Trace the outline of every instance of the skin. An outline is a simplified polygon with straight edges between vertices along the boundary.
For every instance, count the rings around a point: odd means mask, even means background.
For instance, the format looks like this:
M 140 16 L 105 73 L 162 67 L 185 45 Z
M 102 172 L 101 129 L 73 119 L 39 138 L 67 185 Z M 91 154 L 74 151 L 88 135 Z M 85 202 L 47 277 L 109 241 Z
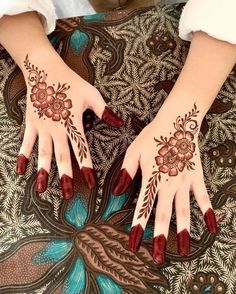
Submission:
M 158 153 L 157 143 L 154 138 L 171 137 L 175 131 L 174 124 L 178 116 L 183 117 L 197 105 L 198 112 L 196 119 L 199 126 L 236 61 L 236 46 L 213 38 L 202 32 L 195 32 L 193 38 L 188 57 L 184 67 L 172 91 L 164 103 L 153 122 L 148 125 L 133 142 L 128 149 L 122 166 L 123 174 L 116 183 L 114 189 L 119 192 L 126 189 L 134 177 L 140 164 L 143 176 L 142 185 L 133 220 L 132 227 L 139 227 L 139 231 L 131 233 L 130 249 L 133 251 L 138 250 L 132 243 L 138 237 L 142 236 L 141 232 L 146 226 L 150 213 L 139 217 L 144 201 L 144 196 L 147 189 L 149 180 L 157 167 L 155 159 Z M 101 119 L 105 104 L 101 96 L 95 88 L 79 77 L 67 67 L 49 43 L 37 14 L 33 12 L 10 17 L 5 15 L 0 21 L 0 41 L 12 56 L 21 69 L 27 83 L 29 71 L 23 66 L 26 55 L 30 53 L 30 62 L 46 72 L 48 76 L 47 83 L 51 85 L 60 83 L 69 83 L 70 87 L 68 91 L 75 109 L 73 123 L 84 137 L 81 119 L 82 110 L 90 107 Z M 175 205 L 177 218 L 177 233 L 190 232 L 190 214 L 189 191 L 193 191 L 200 208 L 204 216 L 212 208 L 207 190 L 205 186 L 197 139 L 199 129 L 194 135 L 195 151 L 193 161 L 195 165 L 193 170 L 184 169 L 175 176 L 170 176 L 164 172 L 155 188 L 154 194 L 158 197 L 155 222 L 154 239 L 153 253 L 155 262 L 164 263 L 165 240 L 168 235 L 173 201 Z M 30 100 L 31 87 L 27 84 L 28 90 L 27 100 L 26 129 L 24 138 L 20 152 L 28 158 L 32 150 L 36 137 L 39 136 L 39 153 L 38 170 L 43 167 L 49 173 L 53 146 L 55 151 L 60 176 L 65 174 L 72 178 L 72 172 L 66 131 L 60 124 L 56 124 L 50 120 L 40 120 Z M 91 168 L 92 164 L 90 156 L 82 160 L 82 166 Z M 207 220 L 210 231 L 215 232 L 214 224 L 210 226 L 209 222 L 214 222 L 214 218 L 208 216 Z M 144 152 L 149 145 L 149 152 Z M 81 158 L 76 157 L 79 163 Z M 37 39 L 31 37 L 37 35 Z M 79 93 L 80 99 L 76 99 Z M 186 234 L 183 234 L 186 241 Z M 78 150 L 74 150 L 76 155 Z
M 28 12 L 13 16 L 5 16 L 0 19 L 0 42 L 11 55 L 22 71 L 27 87 L 27 97 L 26 124 L 24 136 L 17 163 L 17 173 L 24 174 L 26 166 L 36 140 L 38 138 L 39 145 L 38 164 L 38 170 L 35 188 L 37 192 L 44 192 L 47 187 L 48 177 L 51 166 L 51 158 L 54 151 L 61 181 L 63 195 L 65 199 L 70 199 L 73 195 L 73 178 L 70 151 L 68 140 L 70 140 L 74 153 L 85 181 L 90 189 L 94 188 L 96 184 L 96 179 L 88 146 L 83 129 L 82 118 L 83 111 L 88 108 L 92 109 L 98 117 L 102 119 L 108 124 L 114 127 L 122 127 L 123 121 L 114 114 L 107 106 L 97 89 L 84 80 L 68 67 L 54 49 L 45 34 L 39 15 L 35 12 Z M 38 89 L 43 86 L 49 93 L 54 92 L 53 97 L 56 98 L 57 94 L 64 95 L 63 98 L 67 103 L 70 114 L 66 119 L 61 119 L 57 121 L 48 115 L 42 109 L 35 107 L 36 97 L 39 94 Z M 30 80 L 33 76 L 38 78 L 34 81 Z M 74 137 L 71 136 L 73 131 Z
M 182 117 L 190 111 L 195 103 L 199 112 L 196 118 L 197 124 L 201 126 L 202 121 L 227 77 L 231 71 L 236 61 L 236 46 L 227 42 L 221 41 L 209 36 L 205 33 L 200 31 L 194 33 L 188 57 L 176 84 L 153 121 L 146 127 L 142 131 L 129 147 L 126 153 L 122 167 L 122 171 L 126 170 L 126 181 L 123 177 L 117 180 L 113 189 L 114 194 L 122 194 L 135 175 L 140 165 L 142 172 L 142 185 L 140 194 L 137 203 L 133 219 L 132 226 L 134 232 L 131 231 L 130 244 L 130 250 L 137 251 L 139 247 L 141 240 L 137 240 L 143 235 L 141 231 L 145 229 L 151 210 L 145 215 L 140 216 L 140 212 L 144 204 L 148 184 L 153 172 L 157 170 L 157 167 L 155 159 L 158 154 L 159 149 L 154 138 L 166 137 L 170 138 L 175 131 L 173 124 L 178 116 Z M 190 205 L 189 192 L 193 191 L 194 195 L 203 214 L 209 230 L 215 233 L 217 229 L 214 223 L 215 219 L 212 214 L 208 215 L 212 207 L 210 198 L 205 185 L 197 138 L 199 130 L 198 128 L 193 141 L 196 146 L 193 158 L 190 160 L 194 162 L 194 169 L 189 171 L 186 168 L 176 176 L 169 176 L 168 173 L 161 175 L 161 179 L 155 187 L 154 197 L 158 196 L 155 218 L 154 238 L 164 235 L 167 240 L 172 209 L 173 202 L 175 205 L 177 220 L 177 234 L 181 233 L 180 237 L 184 236 L 184 242 L 188 243 L 188 239 L 184 231 L 190 232 Z M 164 263 L 164 248 L 162 239 L 158 246 L 162 248 L 158 256 L 154 256 L 155 247 L 157 245 L 153 244 L 153 256 L 157 263 Z M 187 255 L 190 248 L 185 248 L 182 255 Z M 180 255 L 183 242 L 179 241 L 179 249 Z M 146 146 L 149 146 L 147 153 Z

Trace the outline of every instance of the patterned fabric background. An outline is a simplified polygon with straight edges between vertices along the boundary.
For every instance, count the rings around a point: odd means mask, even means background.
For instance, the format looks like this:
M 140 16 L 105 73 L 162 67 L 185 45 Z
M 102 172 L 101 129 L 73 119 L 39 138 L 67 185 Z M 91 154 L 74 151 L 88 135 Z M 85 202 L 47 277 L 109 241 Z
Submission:
M 57 30 L 50 36 L 50 40 L 67 64 L 83 77 L 95 84 L 111 107 L 125 119 L 126 123 L 123 128 L 115 130 L 102 123 L 90 112 L 84 113 L 84 123 L 99 183 L 97 190 L 90 193 L 82 181 L 74 159 L 74 171 L 76 182 L 76 192 L 72 201 L 68 202 L 62 200 L 59 177 L 54 159 L 49 182 L 49 188 L 41 197 L 34 192 L 34 180 L 37 164 L 37 144 L 35 147 L 25 176 L 19 178 L 15 172 L 15 166 L 24 131 L 25 96 L 26 90 L 22 74 L 4 49 L 0 49 L 0 215 L 0 293 L 50 293 L 125 294 L 161 293 L 170 294 L 201 293 L 236 294 L 236 168 L 235 120 L 236 108 L 235 90 L 236 84 L 235 69 L 233 70 L 202 124 L 200 140 L 201 151 L 206 183 L 220 221 L 220 231 L 217 236 L 209 235 L 203 223 L 201 213 L 194 199 L 191 202 L 192 221 L 191 232 L 191 254 L 184 258 L 177 255 L 175 215 L 173 215 L 168 243 L 166 264 L 160 268 L 153 263 L 150 253 L 153 229 L 153 215 L 145 232 L 145 242 L 137 254 L 130 253 L 127 249 L 128 237 L 135 205 L 140 187 L 140 171 L 129 192 L 117 198 L 110 193 L 111 186 L 121 165 L 125 150 L 145 125 L 153 119 L 177 79 L 187 54 L 189 44 L 180 40 L 178 36 L 178 21 L 183 5 L 175 5 L 131 11 L 123 11 L 80 18 L 67 19 L 58 21 Z

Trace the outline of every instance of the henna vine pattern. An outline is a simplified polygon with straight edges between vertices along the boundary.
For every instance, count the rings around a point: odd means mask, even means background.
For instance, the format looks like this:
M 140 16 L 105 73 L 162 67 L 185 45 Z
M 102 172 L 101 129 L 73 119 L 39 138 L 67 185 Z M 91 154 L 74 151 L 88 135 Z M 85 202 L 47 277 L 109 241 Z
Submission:
M 33 105 L 37 110 L 40 119 L 44 115 L 48 118 L 50 118 L 54 121 L 59 122 L 60 120 L 62 125 L 63 124 L 72 140 L 76 141 L 79 152 L 80 162 L 82 162 L 84 158 L 87 158 L 87 149 L 86 145 L 85 140 L 82 135 L 73 124 L 71 117 L 70 119 L 71 113 L 69 109 L 73 108 L 71 99 L 67 99 L 67 95 L 65 92 L 70 89 L 70 86 L 65 83 L 64 84 L 58 83 L 57 89 L 52 86 L 48 86 L 46 82 L 47 76 L 44 70 L 40 70 L 29 61 L 28 54 L 25 59 L 24 64 L 26 69 L 29 73 L 28 79 L 28 83 L 31 88 L 31 93 L 30 98 Z
M 161 147 L 158 152 L 158 154 L 155 158 L 156 164 L 158 166 L 158 170 L 154 171 L 148 182 L 146 189 L 143 203 L 142 207 L 139 212 L 138 219 L 143 216 L 146 218 L 149 214 L 156 196 L 157 188 L 158 184 L 161 180 L 161 174 L 167 174 L 170 176 L 177 176 L 179 172 L 183 171 L 185 167 L 189 170 L 194 170 L 195 163 L 191 159 L 193 158 L 196 147 L 194 140 L 194 136 L 197 132 L 199 128 L 196 118 L 199 112 L 195 103 L 193 109 L 190 111 L 183 117 L 178 116 L 175 123 L 173 124 L 176 131 L 170 139 L 162 136 L 158 139 L 154 138 L 155 142 L 157 142 L 157 147 Z

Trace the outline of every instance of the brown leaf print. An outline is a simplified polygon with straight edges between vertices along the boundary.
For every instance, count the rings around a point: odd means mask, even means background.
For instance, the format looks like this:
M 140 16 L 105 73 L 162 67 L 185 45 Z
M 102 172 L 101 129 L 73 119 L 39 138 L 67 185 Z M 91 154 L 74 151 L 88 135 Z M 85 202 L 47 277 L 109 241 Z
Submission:
M 128 235 L 118 231 L 108 225 L 103 224 L 99 226 L 87 225 L 78 235 L 76 239 L 76 245 L 85 260 L 88 267 L 93 271 L 109 275 L 114 281 L 123 286 L 131 286 L 143 291 L 143 293 L 150 293 L 150 289 L 147 283 L 159 280 L 157 274 L 152 271 L 154 271 L 152 259 L 147 249 L 143 247 L 140 251 L 140 254 L 135 255 L 127 249 L 128 239 Z

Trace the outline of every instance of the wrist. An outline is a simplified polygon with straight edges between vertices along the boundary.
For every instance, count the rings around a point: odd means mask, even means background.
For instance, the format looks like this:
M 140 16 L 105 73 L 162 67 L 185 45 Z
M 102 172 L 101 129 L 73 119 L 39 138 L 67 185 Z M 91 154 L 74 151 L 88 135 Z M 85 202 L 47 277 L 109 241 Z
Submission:
M 53 50 L 53 48 L 44 47 L 39 49 L 29 50 L 23 54 L 22 53 L 22 57 L 18 65 L 22 71 L 24 75 L 25 75 L 27 71 L 25 68 L 25 64 L 24 64 L 27 55 L 33 64 L 34 64 L 38 67 L 44 67 L 46 66 L 48 68 L 52 67 L 52 68 L 56 66 L 54 65 L 59 65 L 63 62 L 62 60 L 55 50 Z
M 153 121 L 154 128 L 159 129 L 163 132 L 163 136 L 173 132 L 179 125 L 183 124 L 187 130 L 194 133 L 194 138 L 197 138 L 199 133 L 203 118 L 204 118 L 205 114 L 197 101 L 191 100 L 183 100 L 173 99 L 168 97 L 165 101 L 158 113 Z

